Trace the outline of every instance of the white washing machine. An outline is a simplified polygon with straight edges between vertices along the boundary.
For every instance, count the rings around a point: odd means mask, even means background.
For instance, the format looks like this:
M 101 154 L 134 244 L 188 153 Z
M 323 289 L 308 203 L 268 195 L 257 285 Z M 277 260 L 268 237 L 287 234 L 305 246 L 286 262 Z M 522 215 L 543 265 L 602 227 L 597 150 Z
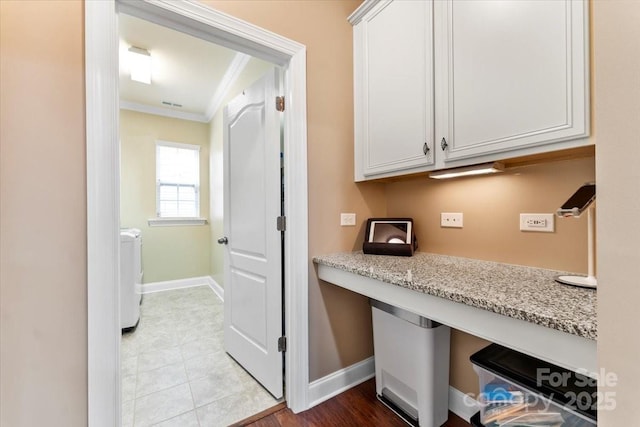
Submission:
M 127 229 L 121 229 L 120 236 L 120 307 L 121 327 L 124 332 L 133 331 L 137 325 L 140 317 L 141 287 L 143 274 L 141 260 L 141 251 L 142 241 L 140 229 L 131 228 Z

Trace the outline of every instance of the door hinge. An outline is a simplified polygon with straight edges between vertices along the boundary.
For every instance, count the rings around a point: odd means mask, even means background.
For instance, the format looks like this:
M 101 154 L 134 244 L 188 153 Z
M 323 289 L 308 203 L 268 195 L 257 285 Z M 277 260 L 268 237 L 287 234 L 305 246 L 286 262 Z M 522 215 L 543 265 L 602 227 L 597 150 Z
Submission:
M 286 352 L 286 337 L 284 336 L 282 336 L 278 338 L 278 352 Z
M 277 230 L 280 231 L 286 231 L 286 216 L 281 216 L 277 217 Z
M 285 110 L 285 97 L 283 96 L 277 96 L 276 99 L 276 107 L 277 111 L 282 112 Z

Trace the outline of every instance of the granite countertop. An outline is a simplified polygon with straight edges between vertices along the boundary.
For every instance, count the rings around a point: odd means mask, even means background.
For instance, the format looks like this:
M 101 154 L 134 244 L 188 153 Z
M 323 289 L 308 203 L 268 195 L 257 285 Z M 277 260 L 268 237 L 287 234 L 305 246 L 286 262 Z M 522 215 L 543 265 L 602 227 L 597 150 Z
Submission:
M 597 340 L 596 291 L 563 285 L 554 281 L 553 276 L 568 273 L 559 271 L 418 252 L 412 257 L 369 255 L 359 252 L 317 256 L 312 259 L 315 263 L 450 300 L 590 339 Z

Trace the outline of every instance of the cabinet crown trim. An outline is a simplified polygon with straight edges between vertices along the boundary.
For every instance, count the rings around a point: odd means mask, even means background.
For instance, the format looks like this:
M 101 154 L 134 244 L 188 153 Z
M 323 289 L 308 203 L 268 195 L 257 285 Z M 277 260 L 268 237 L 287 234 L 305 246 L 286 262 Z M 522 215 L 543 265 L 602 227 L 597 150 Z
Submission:
M 355 25 L 359 23 L 365 15 L 379 3 L 383 1 L 388 2 L 390 0 L 366 0 L 347 18 L 350 24 Z

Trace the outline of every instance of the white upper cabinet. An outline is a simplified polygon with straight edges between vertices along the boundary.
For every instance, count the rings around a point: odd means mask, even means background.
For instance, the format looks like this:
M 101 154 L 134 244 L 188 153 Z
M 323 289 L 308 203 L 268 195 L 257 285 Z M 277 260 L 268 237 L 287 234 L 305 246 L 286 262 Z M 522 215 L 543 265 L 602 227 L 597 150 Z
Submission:
M 434 163 L 433 29 L 432 22 L 432 3 L 424 1 L 381 1 L 367 3 L 349 18 L 354 26 L 355 124 L 355 147 L 356 181 L 416 171 Z
M 472 164 L 574 147 L 588 144 L 589 118 L 588 6 L 585 0 L 368 0 L 348 18 L 354 26 L 355 161 L 355 180 L 359 181 Z
M 574 141 L 589 135 L 589 102 L 587 5 L 584 1 L 566 0 L 482 0 L 466 1 L 454 0 L 442 3 L 442 32 L 438 34 L 442 46 L 436 66 L 442 79 L 439 83 L 446 89 L 438 104 L 438 112 L 442 120 L 439 130 L 445 139 L 445 167 L 448 161 L 481 157 L 491 160 L 503 157 L 526 154 L 584 145 L 585 141 Z M 558 142 L 574 140 L 563 144 Z

